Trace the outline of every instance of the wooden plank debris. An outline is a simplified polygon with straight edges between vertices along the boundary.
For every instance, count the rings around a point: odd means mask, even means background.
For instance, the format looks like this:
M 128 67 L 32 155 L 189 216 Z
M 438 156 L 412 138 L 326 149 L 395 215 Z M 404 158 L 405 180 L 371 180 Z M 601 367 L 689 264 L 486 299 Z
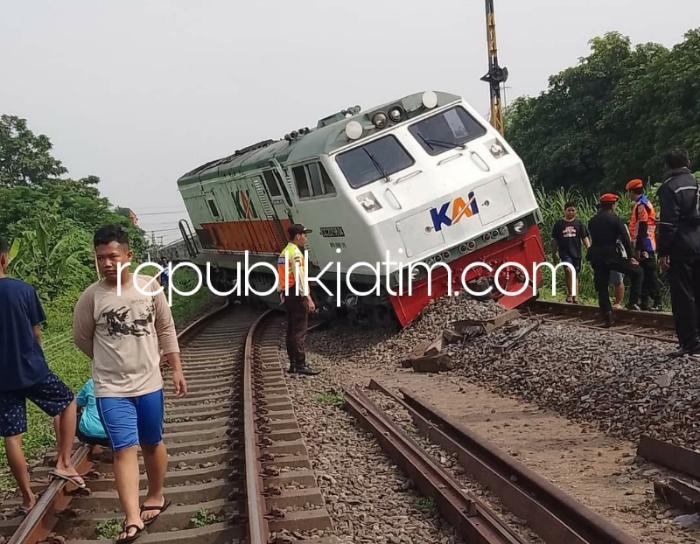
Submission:
M 503 353 L 509 350 L 519 343 L 525 336 L 539 327 L 541 321 L 535 320 L 529 320 L 530 323 L 517 331 L 513 336 L 509 337 L 506 341 L 501 344 L 492 345 L 491 347 L 498 353 Z
M 452 370 L 453 366 L 449 355 L 445 354 L 438 355 L 423 357 L 413 360 L 412 365 L 414 372 L 427 373 L 437 373 L 444 371 Z
M 481 320 L 465 320 L 457 321 L 452 323 L 452 328 L 459 334 L 475 336 L 473 328 L 480 328 L 482 332 L 479 334 L 488 334 L 498 329 L 511 320 L 516 319 L 522 314 L 517 310 L 509 310 L 492 318 Z

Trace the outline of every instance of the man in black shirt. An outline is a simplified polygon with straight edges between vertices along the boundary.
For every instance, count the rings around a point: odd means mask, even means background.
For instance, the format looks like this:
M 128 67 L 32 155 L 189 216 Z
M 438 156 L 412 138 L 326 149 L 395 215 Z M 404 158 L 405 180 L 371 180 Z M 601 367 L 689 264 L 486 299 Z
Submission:
M 576 206 L 574 202 L 566 202 L 565 207 L 565 217 L 555 222 L 552 232 L 552 253 L 554 258 L 558 255 L 560 263 L 569 263 L 574 267 L 576 275 L 576 294 L 578 291 L 578 276 L 581 271 L 581 249 L 582 241 L 587 249 L 590 245 L 589 234 L 584 224 L 576 218 Z M 565 267 L 565 275 L 568 295 L 567 302 L 578 303 L 573 287 L 574 283 L 573 273 L 569 267 Z
M 615 215 L 616 204 L 619 199 L 615 194 L 603 194 L 600 200 L 600 208 L 597 214 L 590 219 L 588 227 L 592 240 L 592 244 L 588 252 L 588 258 L 594 271 L 594 279 L 600 308 L 604 315 L 606 326 L 612 325 L 613 319 L 612 309 L 608 293 L 608 284 L 611 270 L 617 271 L 629 276 L 631 280 L 631 286 L 629 298 L 626 308 L 630 310 L 640 310 L 637 304 L 640 295 L 643 276 L 643 271 L 634 258 L 624 259 L 617 250 L 617 241 L 620 240 L 628 256 L 633 255 L 627 230 L 619 217 Z
M 660 213 L 657 243 L 657 249 L 662 270 L 669 270 L 669 279 L 672 307 L 677 335 L 680 343 L 680 348 L 673 356 L 692 355 L 700 353 L 699 325 L 700 317 L 700 226 L 697 215 L 693 210 L 697 207 L 696 195 L 698 188 L 698 182 L 689 170 L 690 163 L 687 151 L 682 148 L 674 148 L 669 151 L 665 159 L 665 164 L 671 176 L 662 184 L 657 193 L 660 205 Z

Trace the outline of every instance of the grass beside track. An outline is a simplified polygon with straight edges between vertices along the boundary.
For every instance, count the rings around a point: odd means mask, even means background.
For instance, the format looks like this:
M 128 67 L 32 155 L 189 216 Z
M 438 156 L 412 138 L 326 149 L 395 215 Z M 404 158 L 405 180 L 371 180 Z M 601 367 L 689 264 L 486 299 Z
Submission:
M 77 394 L 91 374 L 91 361 L 74 346 L 72 339 L 72 313 L 80 293 L 73 292 L 59 297 L 44 307 L 47 317 L 42 337 L 43 348 L 50 368 Z M 35 460 L 44 452 L 55 446 L 55 438 L 52 419 L 47 416 L 31 402 L 27 402 L 27 416 L 28 432 L 24 435 L 23 444 L 25 454 L 29 463 Z M 172 311 L 176 326 L 179 332 L 188 323 L 212 300 L 213 296 L 204 284 L 197 293 L 190 296 L 181 296 L 173 292 Z M 9 470 L 5 453 L 4 442 L 0 441 L 0 491 L 5 492 L 17 486 Z M 180 291 L 187 292 L 193 290 L 197 283 L 197 276 L 194 270 L 186 268 L 177 271 L 174 284 Z M 147 275 L 156 275 L 157 269 L 142 271 Z

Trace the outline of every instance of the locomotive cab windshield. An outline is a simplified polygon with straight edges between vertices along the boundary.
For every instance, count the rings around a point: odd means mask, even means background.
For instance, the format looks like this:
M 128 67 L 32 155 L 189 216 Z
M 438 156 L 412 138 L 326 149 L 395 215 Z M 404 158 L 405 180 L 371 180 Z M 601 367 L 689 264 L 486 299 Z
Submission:
M 388 177 L 415 164 L 415 160 L 394 135 L 390 134 L 383 137 L 340 154 L 337 158 L 337 163 L 352 189 L 357 189 L 383 178 L 388 181 Z
M 466 149 L 466 143 L 486 134 L 486 129 L 481 125 L 463 108 L 458 105 L 452 108 L 429 117 L 409 126 L 408 130 L 419 142 L 427 153 L 433 156 L 440 154 L 449 149 L 458 148 Z

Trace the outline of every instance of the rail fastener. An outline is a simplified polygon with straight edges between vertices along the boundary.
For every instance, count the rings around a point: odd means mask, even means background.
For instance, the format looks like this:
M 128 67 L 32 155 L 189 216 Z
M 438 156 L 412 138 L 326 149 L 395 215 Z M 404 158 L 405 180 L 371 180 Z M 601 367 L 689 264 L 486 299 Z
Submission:
M 640 543 L 584 505 L 571 497 L 524 465 L 438 410 L 410 391 L 400 388 L 404 401 L 373 379 L 368 386 L 387 395 L 409 412 L 418 432 L 450 453 L 457 454 L 459 462 L 468 473 L 497 496 L 508 509 L 527 522 L 530 528 L 547 543 L 556 544 L 638 544 Z
M 346 408 L 358 421 L 362 426 L 374 435 L 383 448 L 424 495 L 435 500 L 437 508 L 445 519 L 469 542 L 475 544 L 524 544 L 523 540 L 476 497 L 463 491 L 459 482 L 441 467 L 433 461 L 430 455 L 395 424 L 357 387 L 354 393 L 345 389 Z

